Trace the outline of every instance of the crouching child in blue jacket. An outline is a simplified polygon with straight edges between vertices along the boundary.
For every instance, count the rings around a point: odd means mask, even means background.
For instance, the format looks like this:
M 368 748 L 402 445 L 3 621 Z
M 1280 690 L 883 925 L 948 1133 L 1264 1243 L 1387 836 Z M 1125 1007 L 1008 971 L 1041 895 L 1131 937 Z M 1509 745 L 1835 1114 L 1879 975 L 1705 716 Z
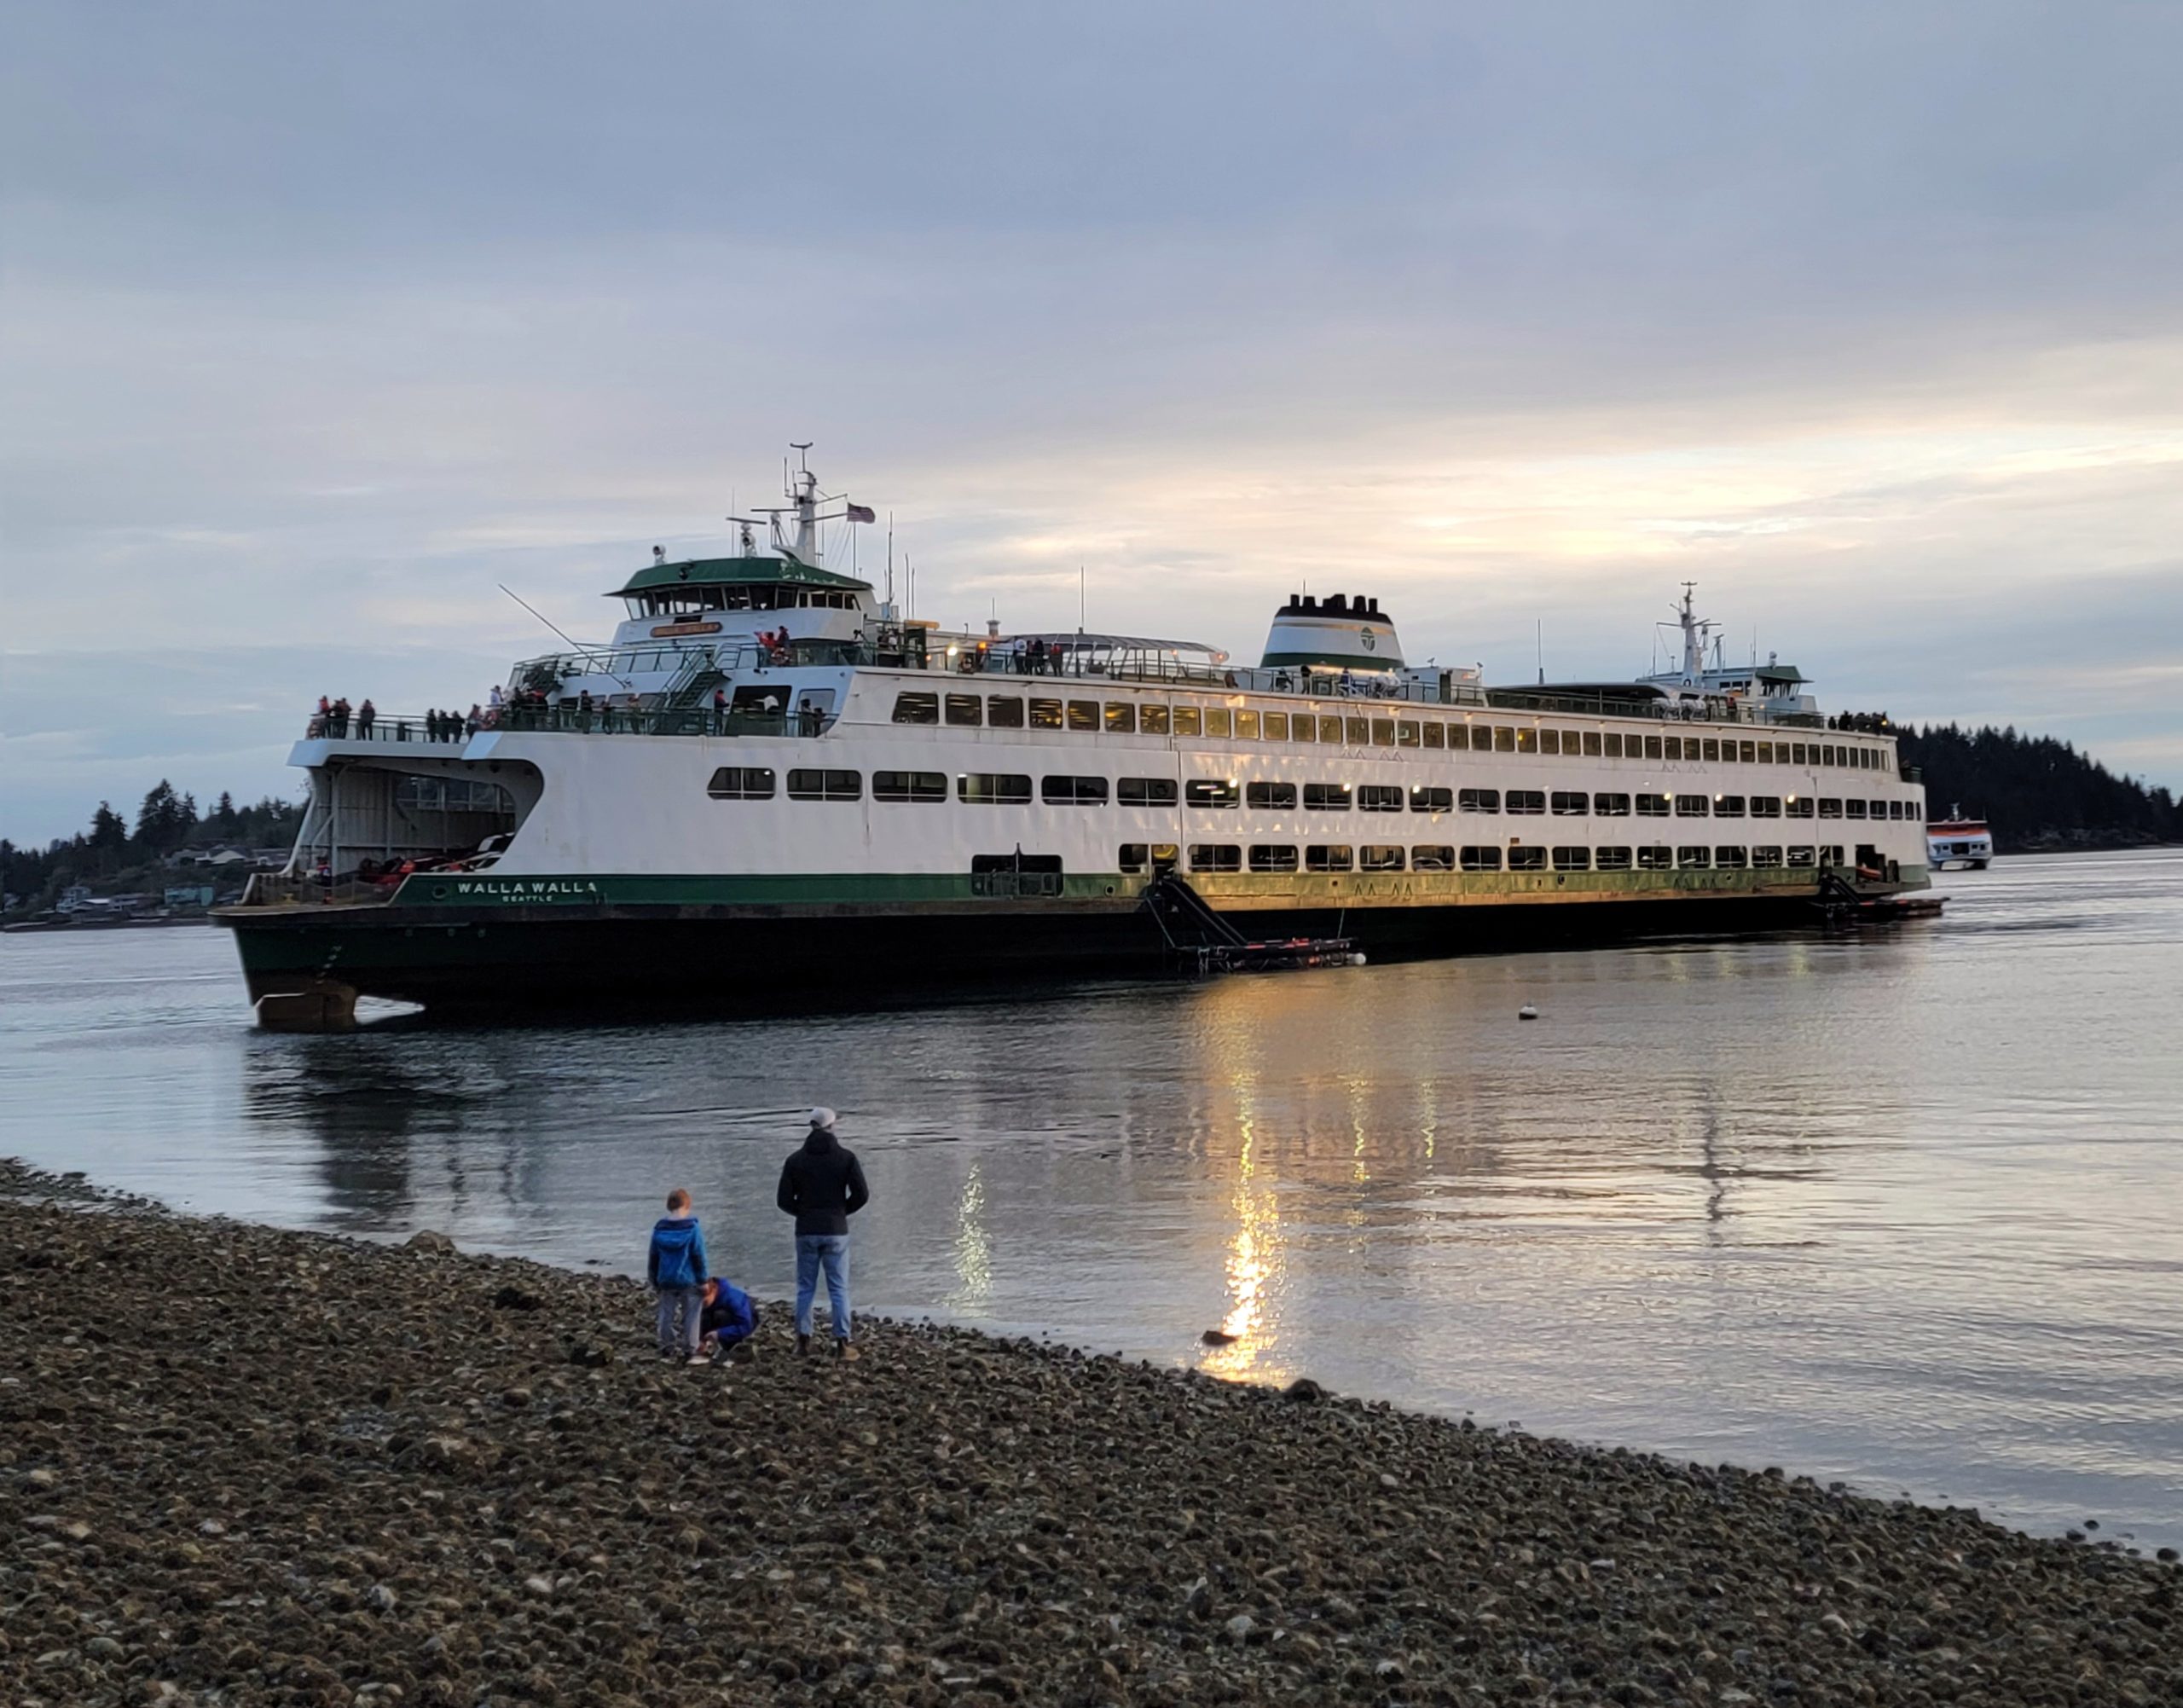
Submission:
M 714 1277 L 705 1282 L 700 1325 L 702 1335 L 700 1350 L 716 1362 L 748 1363 L 756 1350 L 749 1343 L 757 1326 L 757 1307 L 749 1295 L 724 1277 Z
M 666 1359 L 680 1358 L 694 1364 L 707 1362 L 699 1351 L 700 1322 L 709 1267 L 700 1225 L 690 1211 L 692 1201 L 688 1190 L 677 1188 L 666 1199 L 667 1215 L 657 1222 L 651 1234 L 647 1264 L 647 1281 L 657 1294 L 657 1328 L 660 1355 Z

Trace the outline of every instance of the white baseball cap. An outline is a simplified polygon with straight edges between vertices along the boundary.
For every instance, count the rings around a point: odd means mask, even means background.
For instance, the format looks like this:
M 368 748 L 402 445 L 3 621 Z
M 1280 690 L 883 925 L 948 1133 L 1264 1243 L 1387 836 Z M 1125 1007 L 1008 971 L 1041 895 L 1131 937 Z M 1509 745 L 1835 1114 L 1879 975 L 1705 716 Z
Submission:
M 831 1129 L 836 1124 L 837 1114 L 832 1109 L 823 1107 L 815 1107 L 810 1112 L 809 1118 L 810 1125 L 815 1128 Z

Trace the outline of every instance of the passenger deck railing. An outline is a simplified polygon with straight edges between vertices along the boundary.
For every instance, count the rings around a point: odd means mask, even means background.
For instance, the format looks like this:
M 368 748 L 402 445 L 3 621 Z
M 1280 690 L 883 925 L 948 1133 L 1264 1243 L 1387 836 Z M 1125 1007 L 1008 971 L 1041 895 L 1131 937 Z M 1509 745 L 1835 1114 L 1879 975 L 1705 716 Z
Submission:
M 261 872 L 252 875 L 239 904 L 246 906 L 296 906 L 381 905 L 391 900 L 397 885 L 360 881 L 350 877 L 329 880 L 307 876 Z

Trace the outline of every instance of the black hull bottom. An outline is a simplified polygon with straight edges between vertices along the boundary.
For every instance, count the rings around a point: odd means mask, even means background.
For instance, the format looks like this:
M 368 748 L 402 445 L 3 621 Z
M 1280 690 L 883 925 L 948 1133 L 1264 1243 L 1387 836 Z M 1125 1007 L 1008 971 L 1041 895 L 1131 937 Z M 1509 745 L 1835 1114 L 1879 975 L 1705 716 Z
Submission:
M 912 993 L 941 986 L 1051 981 L 1065 976 L 1161 976 L 1190 963 L 1173 951 L 1150 915 L 1138 907 L 1039 908 L 999 905 L 980 910 L 734 912 L 501 910 L 450 918 L 448 909 L 329 908 L 229 914 L 251 994 L 269 1024 L 339 1025 L 357 996 L 402 1000 L 471 1016 L 563 1010 L 608 1016 L 634 1008 L 715 1013 L 740 1005 L 775 1010 L 787 994 Z M 1684 900 L 1224 912 L 1223 918 L 1252 938 L 1349 938 L 1370 960 L 1387 960 L 1817 926 L 1821 918 L 1810 896 L 1770 895 Z

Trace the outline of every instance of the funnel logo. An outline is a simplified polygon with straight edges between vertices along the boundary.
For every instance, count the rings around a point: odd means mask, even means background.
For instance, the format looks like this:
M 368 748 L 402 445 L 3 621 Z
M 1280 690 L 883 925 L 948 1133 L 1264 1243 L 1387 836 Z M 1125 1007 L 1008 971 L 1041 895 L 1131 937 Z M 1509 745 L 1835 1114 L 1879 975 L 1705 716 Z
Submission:
M 1373 631 L 1368 627 L 1359 631 L 1362 647 L 1368 652 L 1375 651 L 1376 642 Z

